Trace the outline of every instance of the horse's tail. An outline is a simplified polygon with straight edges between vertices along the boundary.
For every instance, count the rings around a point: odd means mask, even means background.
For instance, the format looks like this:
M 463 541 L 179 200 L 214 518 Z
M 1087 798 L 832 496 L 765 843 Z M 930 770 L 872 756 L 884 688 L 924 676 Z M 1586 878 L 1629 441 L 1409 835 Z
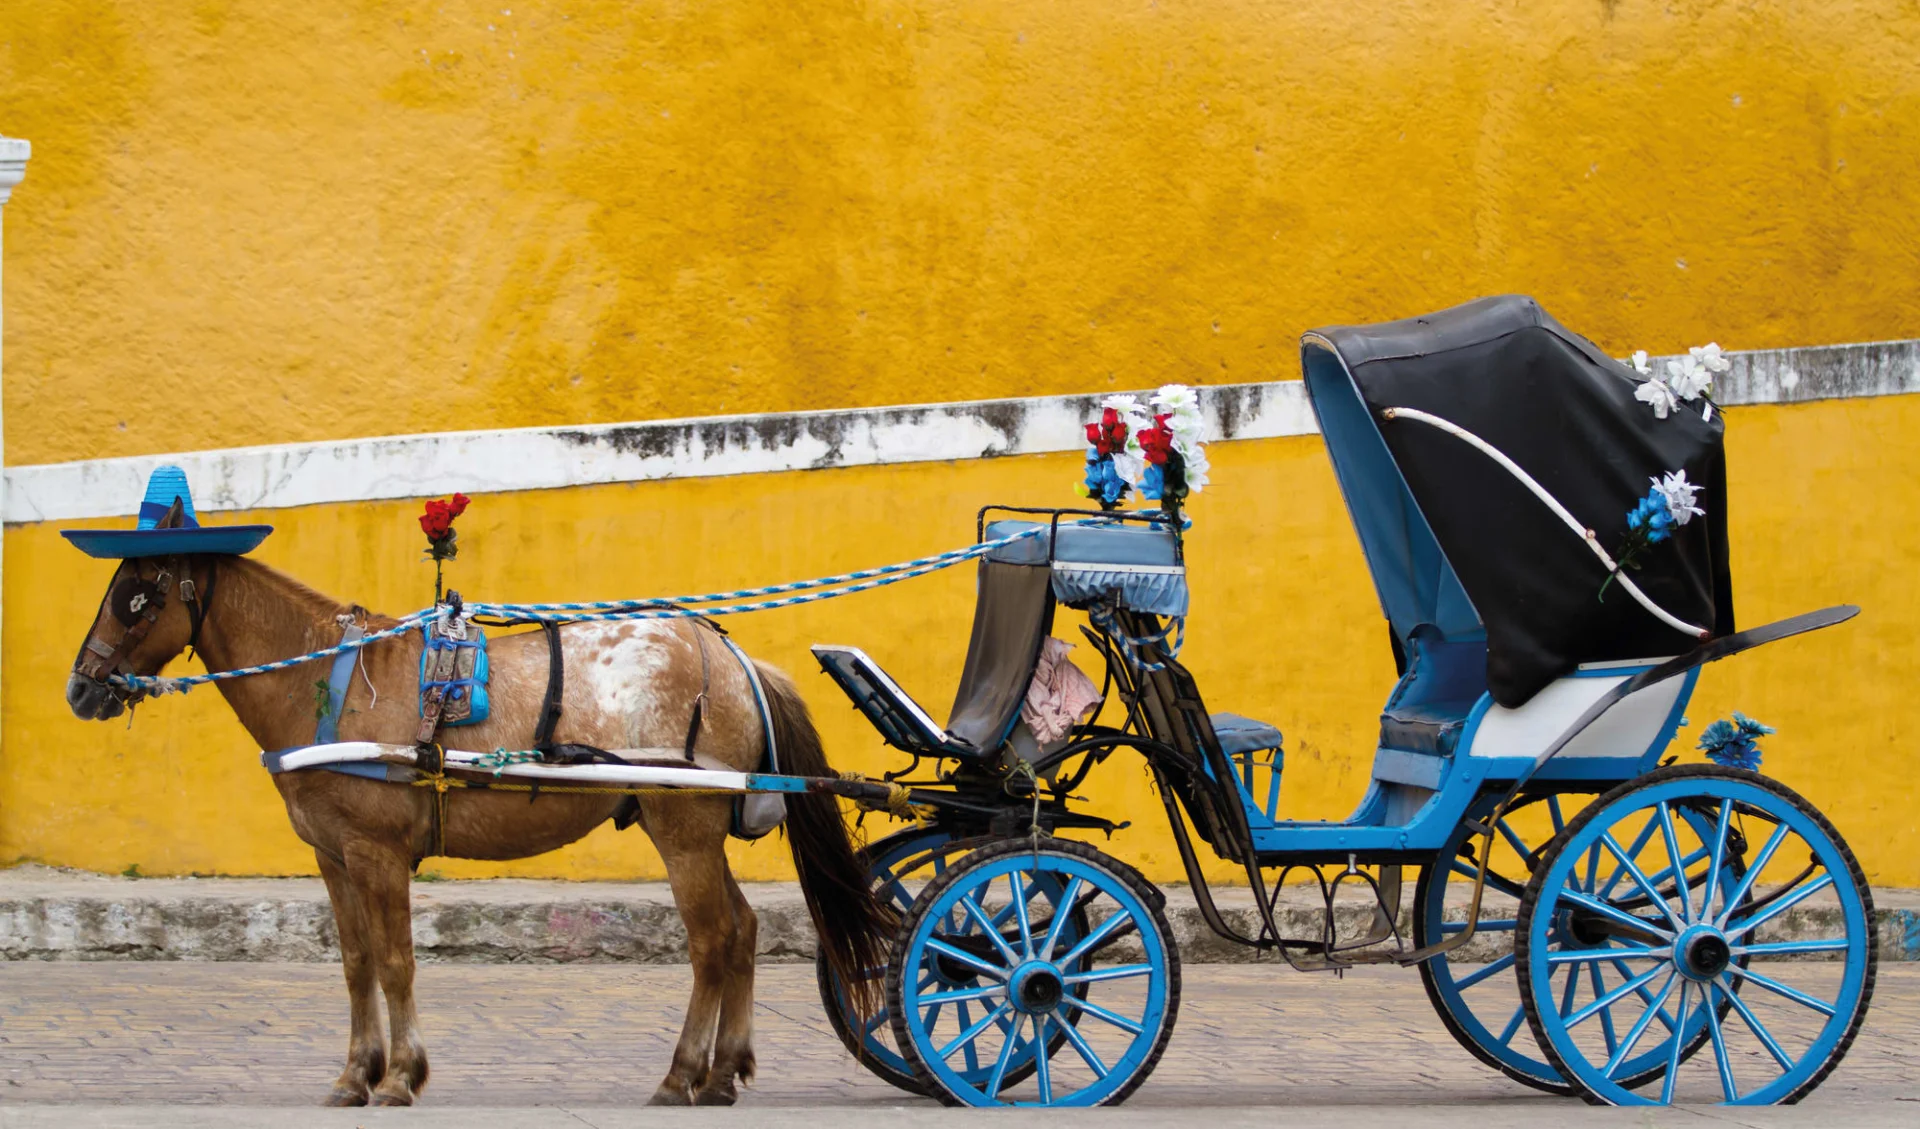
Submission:
M 883 1004 L 878 970 L 885 968 L 898 924 L 893 912 L 875 896 L 867 870 L 858 861 L 838 801 L 825 793 L 788 793 L 787 836 L 808 909 L 829 964 L 860 1014 L 873 1015 Z M 777 668 L 756 661 L 769 705 L 782 773 L 820 778 L 834 775 L 806 705 L 791 679 Z

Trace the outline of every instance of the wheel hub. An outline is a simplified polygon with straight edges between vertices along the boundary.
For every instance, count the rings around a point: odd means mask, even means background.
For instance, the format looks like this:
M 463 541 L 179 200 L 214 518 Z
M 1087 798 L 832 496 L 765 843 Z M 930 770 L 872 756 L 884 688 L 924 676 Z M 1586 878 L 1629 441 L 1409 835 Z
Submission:
M 1675 965 L 1684 976 L 1696 981 L 1708 981 L 1719 975 L 1732 963 L 1731 945 L 1724 933 L 1709 926 L 1697 925 L 1684 932 L 1674 943 Z
M 1011 998 L 1017 1010 L 1027 1014 L 1047 1014 L 1057 1009 L 1065 993 L 1065 986 L 1058 969 L 1048 962 L 1033 961 L 1022 965 L 1010 978 Z

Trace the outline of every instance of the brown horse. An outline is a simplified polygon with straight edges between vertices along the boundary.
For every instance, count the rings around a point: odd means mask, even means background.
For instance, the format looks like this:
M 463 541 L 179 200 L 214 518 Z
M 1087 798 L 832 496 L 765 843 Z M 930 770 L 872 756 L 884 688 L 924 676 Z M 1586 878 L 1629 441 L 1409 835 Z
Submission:
M 347 1065 L 325 1101 L 329 1105 L 410 1104 L 428 1078 L 428 1061 L 416 1021 L 409 888 L 411 874 L 432 847 L 433 790 L 311 769 L 276 775 L 296 835 L 312 846 L 334 910 L 352 1013 Z M 155 673 L 192 644 L 211 671 L 256 665 L 336 645 L 348 615 L 373 632 L 398 622 L 342 605 L 257 562 L 228 554 L 125 560 L 116 572 L 68 683 L 67 701 L 80 719 L 111 719 L 136 699 L 106 675 Z M 708 708 L 698 734 L 698 752 L 738 770 L 760 765 L 766 738 L 747 675 L 701 625 L 677 620 L 578 624 L 562 627 L 565 708 L 555 740 L 610 749 L 682 747 L 703 684 Z M 728 797 L 655 794 L 639 797 L 639 821 L 662 855 L 686 931 L 694 981 L 684 1027 L 654 1104 L 731 1104 L 755 1068 L 750 1032 L 757 922 L 724 857 L 732 803 Z M 870 893 L 835 800 L 825 795 L 789 796 L 788 837 L 809 908 L 830 962 L 846 984 L 866 983 L 862 969 L 881 964 L 892 922 Z M 448 793 L 440 854 L 461 858 L 510 859 L 540 854 L 579 839 L 611 816 L 624 797 L 604 794 L 539 794 L 454 789 Z M 365 647 L 339 720 L 339 740 L 410 744 L 418 724 L 419 634 L 412 631 Z M 484 723 L 440 732 L 449 748 L 475 750 L 526 748 L 543 705 L 549 670 L 548 645 L 538 631 L 490 640 L 492 714 Z M 316 727 L 316 679 L 325 679 L 330 659 L 216 683 L 259 747 L 274 750 L 313 743 Z M 788 676 L 757 662 L 784 771 L 811 776 L 831 775 L 807 709 Z M 390 1040 L 378 1030 L 376 983 L 388 1002 Z

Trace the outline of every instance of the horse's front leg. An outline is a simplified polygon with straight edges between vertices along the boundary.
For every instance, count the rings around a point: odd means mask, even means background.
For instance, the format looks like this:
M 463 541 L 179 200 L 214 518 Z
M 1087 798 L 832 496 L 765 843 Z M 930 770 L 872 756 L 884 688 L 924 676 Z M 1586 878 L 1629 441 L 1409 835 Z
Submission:
M 727 979 L 734 932 L 734 909 L 727 890 L 730 884 L 724 850 L 728 813 L 727 801 L 709 799 L 664 801 L 643 799 L 647 825 L 667 867 L 669 882 L 687 934 L 693 985 L 683 1027 L 669 1071 L 649 1103 L 656 1105 L 689 1105 L 708 1082 L 724 986 Z M 712 1101 L 712 1096 L 701 1091 L 703 1101 Z
M 386 999 L 390 1028 L 390 1059 L 384 1076 L 372 1092 L 373 1105 L 410 1105 L 428 1079 L 428 1059 L 419 1034 L 413 992 L 415 969 L 411 932 L 410 887 L 411 863 L 402 850 L 385 844 L 361 841 L 348 845 L 345 852 L 349 883 L 365 908 L 374 966 Z
M 342 864 L 316 849 L 318 865 L 327 888 L 334 915 L 350 1002 L 351 1027 L 347 1064 L 323 1104 L 330 1106 L 363 1106 L 367 1103 L 371 1087 L 381 1080 L 385 1072 L 385 1040 L 379 1029 L 375 968 L 369 951 L 368 930 L 364 906 L 357 900 Z

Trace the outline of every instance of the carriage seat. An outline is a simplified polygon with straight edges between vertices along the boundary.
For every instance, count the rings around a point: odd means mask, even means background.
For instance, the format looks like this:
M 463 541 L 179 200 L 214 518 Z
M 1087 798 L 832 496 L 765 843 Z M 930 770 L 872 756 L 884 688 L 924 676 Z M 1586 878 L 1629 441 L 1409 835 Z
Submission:
M 1485 690 L 1486 644 L 1484 640 L 1446 641 L 1432 625 L 1420 625 L 1410 634 L 1408 667 L 1381 716 L 1380 747 L 1443 757 L 1454 753 L 1472 709 Z
M 1230 713 L 1215 713 L 1210 715 L 1210 721 L 1224 753 L 1231 757 L 1257 751 L 1282 749 L 1283 735 L 1278 728 L 1269 724 Z

